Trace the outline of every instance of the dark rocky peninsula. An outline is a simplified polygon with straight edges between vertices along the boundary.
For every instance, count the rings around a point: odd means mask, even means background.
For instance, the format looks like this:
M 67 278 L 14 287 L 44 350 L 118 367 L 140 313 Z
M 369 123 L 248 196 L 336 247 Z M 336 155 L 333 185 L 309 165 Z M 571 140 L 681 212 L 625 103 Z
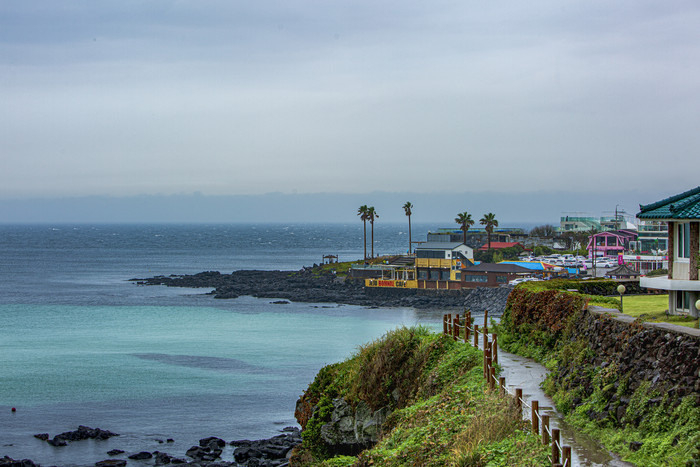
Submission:
M 511 287 L 452 290 L 365 288 L 363 280 L 340 277 L 330 273 L 317 273 L 311 268 L 305 268 L 299 271 L 266 271 L 244 270 L 226 274 L 215 271 L 202 272 L 194 275 L 174 275 L 130 280 L 139 285 L 163 285 L 171 287 L 206 288 L 214 289 L 210 294 L 219 299 L 235 298 L 246 295 L 262 298 L 285 299 L 296 302 L 335 303 L 365 306 L 390 307 L 409 307 L 425 309 L 465 308 L 474 311 L 488 310 L 492 314 L 501 314 Z

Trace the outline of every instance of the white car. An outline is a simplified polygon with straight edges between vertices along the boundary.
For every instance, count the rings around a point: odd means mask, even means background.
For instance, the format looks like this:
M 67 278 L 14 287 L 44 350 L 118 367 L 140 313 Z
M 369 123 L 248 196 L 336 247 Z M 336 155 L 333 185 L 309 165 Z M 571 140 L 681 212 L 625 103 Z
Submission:
M 524 282 L 535 281 L 542 281 L 542 279 L 535 277 L 520 277 L 522 278 L 517 278 L 510 281 L 509 280 L 509 285 L 516 285 Z
M 527 278 L 517 278 L 508 282 L 509 285 L 517 285 L 528 280 Z

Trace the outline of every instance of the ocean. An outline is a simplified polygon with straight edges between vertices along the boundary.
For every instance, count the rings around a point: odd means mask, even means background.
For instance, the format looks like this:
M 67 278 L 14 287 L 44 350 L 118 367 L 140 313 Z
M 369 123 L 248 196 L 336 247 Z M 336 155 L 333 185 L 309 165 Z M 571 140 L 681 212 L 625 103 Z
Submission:
M 179 457 L 202 437 L 217 436 L 226 440 L 274 437 L 284 426 L 297 426 L 293 414 L 296 401 L 321 367 L 348 357 L 360 346 L 399 326 L 421 324 L 439 329 L 441 321 L 440 313 L 403 308 L 370 308 L 329 303 L 273 304 L 274 299 L 241 298 L 221 301 L 205 294 L 209 290 L 138 286 L 127 279 L 215 270 L 225 273 L 240 269 L 295 270 L 321 262 L 324 254 L 338 255 L 341 261 L 360 259 L 363 254 L 362 223 L 351 224 L 109 225 L 0 225 L 0 456 L 31 459 L 44 465 L 90 465 L 109 457 L 106 452 L 115 448 L 131 452 L 160 450 Z M 37 433 L 55 434 L 76 429 L 79 424 L 106 429 L 122 435 L 105 441 L 81 441 L 55 448 L 33 437 Z M 375 228 L 375 254 L 399 254 L 408 250 L 407 224 L 376 223 Z M 413 240 L 424 239 L 430 225 L 413 224 Z

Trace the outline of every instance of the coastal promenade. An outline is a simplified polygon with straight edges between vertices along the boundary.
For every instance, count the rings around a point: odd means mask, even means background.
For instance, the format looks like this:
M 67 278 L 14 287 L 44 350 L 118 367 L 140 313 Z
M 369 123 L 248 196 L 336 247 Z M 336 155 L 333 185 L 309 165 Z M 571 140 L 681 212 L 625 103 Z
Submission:
M 534 432 L 542 435 L 543 443 L 552 443 L 553 464 L 567 467 L 576 466 L 603 467 L 601 466 L 626 467 L 635 465 L 621 460 L 617 455 L 609 451 L 596 440 L 566 423 L 562 414 L 557 411 L 551 398 L 544 393 L 540 386 L 549 372 L 546 368 L 532 359 L 507 352 L 499 348 L 496 334 L 489 334 L 488 313 L 483 316 L 484 324 L 480 327 L 468 311 L 460 322 L 459 316 L 445 315 L 443 319 L 443 332 L 478 348 L 484 352 L 484 375 L 493 391 L 498 384 L 501 390 L 513 396 L 520 407 L 524 418 L 531 420 Z M 495 365 L 499 365 L 500 371 L 497 379 L 495 373 Z M 552 439 L 554 432 L 557 440 Z

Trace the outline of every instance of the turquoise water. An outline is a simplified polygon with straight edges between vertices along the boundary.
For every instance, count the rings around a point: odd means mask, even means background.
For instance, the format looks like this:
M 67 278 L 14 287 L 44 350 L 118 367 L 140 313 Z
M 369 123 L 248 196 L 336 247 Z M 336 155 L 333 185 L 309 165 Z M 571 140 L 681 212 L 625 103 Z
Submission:
M 349 306 L 303 304 L 273 305 L 268 301 L 245 297 L 227 302 L 226 307 L 186 306 L 51 306 L 1 305 L 0 312 L 4 319 L 0 325 L 0 372 L 3 376 L 0 391 L 0 436 L 3 456 L 30 457 L 37 462 L 54 463 L 58 460 L 92 463 L 114 446 L 131 451 L 159 449 L 156 439 L 175 438 L 177 443 L 167 446 L 179 455 L 204 436 L 218 436 L 228 440 L 271 436 L 284 426 L 295 425 L 293 412 L 296 399 L 322 366 L 352 355 L 360 343 L 371 341 L 398 325 L 410 325 L 431 320 L 409 309 L 380 310 Z M 40 432 L 56 433 L 76 428 L 80 424 L 107 429 L 126 435 L 102 443 L 103 449 L 93 453 L 87 448 L 95 442 L 73 443 L 65 448 L 53 448 L 31 437 Z
M 346 356 L 361 342 L 375 338 L 388 328 L 400 323 L 410 324 L 416 321 L 415 314 L 408 310 L 380 313 L 355 307 L 341 307 L 314 309 L 306 304 L 273 305 L 267 300 L 244 298 L 231 303 L 235 311 L 209 307 L 131 307 L 96 307 L 0 305 L 3 320 L 0 324 L 0 351 L 4 357 L 0 363 L 3 385 L 0 404 L 26 406 L 66 402 L 106 401 L 121 397 L 150 398 L 166 393 L 173 396 L 200 394 L 241 394 L 249 392 L 250 385 L 274 386 L 299 374 Z
M 331 304 L 271 304 L 275 300 L 244 297 L 233 300 L 215 300 L 203 290 L 136 286 L 127 279 L 162 274 L 238 269 L 297 269 L 318 261 L 324 252 L 358 258 L 362 256 L 361 225 L 345 226 L 0 226 L 0 457 L 29 458 L 44 465 L 93 465 L 114 448 L 132 452 L 161 450 L 180 457 L 202 437 L 218 436 L 227 440 L 275 436 L 284 426 L 297 425 L 293 415 L 296 400 L 322 366 L 347 358 L 360 346 L 401 325 L 423 324 L 438 327 L 442 314 L 406 309 L 369 308 Z M 80 424 L 111 430 L 122 435 L 103 442 L 80 441 L 58 449 L 32 437 L 36 433 L 56 434 L 77 428 Z M 406 237 L 386 227 L 384 236 L 377 232 L 384 250 L 401 251 Z M 176 440 L 171 445 L 159 443 L 168 438 Z

